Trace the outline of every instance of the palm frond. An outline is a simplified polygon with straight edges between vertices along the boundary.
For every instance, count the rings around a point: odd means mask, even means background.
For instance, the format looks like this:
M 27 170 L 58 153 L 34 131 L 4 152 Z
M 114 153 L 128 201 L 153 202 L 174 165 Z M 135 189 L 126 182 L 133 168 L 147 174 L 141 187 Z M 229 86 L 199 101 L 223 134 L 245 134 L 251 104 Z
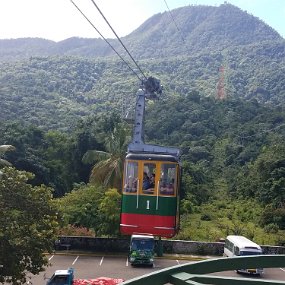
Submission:
M 93 169 L 94 169 L 107 168 L 105 167 L 109 168 L 110 163 L 111 165 L 112 160 L 113 159 L 109 158 L 108 159 L 97 162 L 93 167 Z
M 15 151 L 16 149 L 14 146 L 10 145 L 0 145 L 0 153 L 4 153 L 8 151 Z
M 6 160 L 0 158 L 0 167 L 9 166 L 13 165 L 12 164 Z
M 90 178 L 90 182 L 93 183 L 104 183 L 105 178 L 106 174 L 107 173 L 109 172 L 111 161 L 110 159 L 107 160 L 98 162 L 93 168 L 91 172 Z
M 96 163 L 93 167 L 90 176 L 90 183 L 99 183 L 105 186 L 114 187 L 119 190 L 121 188 L 121 184 L 123 168 L 123 163 L 129 141 L 130 141 L 129 132 L 123 124 L 118 124 L 109 135 L 105 140 L 105 146 L 106 152 L 99 151 L 93 150 L 86 152 L 82 160 L 85 163 Z
M 86 164 L 91 164 L 96 162 L 99 161 L 108 159 L 110 156 L 111 155 L 107 152 L 95 150 L 88 150 L 84 155 L 82 159 L 82 162 Z

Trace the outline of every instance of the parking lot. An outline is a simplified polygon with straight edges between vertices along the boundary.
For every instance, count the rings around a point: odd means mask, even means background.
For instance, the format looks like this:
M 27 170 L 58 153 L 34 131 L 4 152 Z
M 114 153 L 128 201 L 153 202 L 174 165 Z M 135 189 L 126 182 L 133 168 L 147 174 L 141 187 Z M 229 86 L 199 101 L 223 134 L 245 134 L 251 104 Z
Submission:
M 42 273 L 38 276 L 32 276 L 31 280 L 33 284 L 45 284 L 44 279 L 44 275 L 49 278 L 55 270 L 60 269 L 66 269 L 70 267 L 75 268 L 75 278 L 83 278 L 87 279 L 101 277 L 121 278 L 125 280 L 133 278 L 148 273 L 175 265 L 185 263 L 188 261 L 171 260 L 167 259 L 156 259 L 153 267 L 132 267 L 128 261 L 127 256 L 97 256 L 75 255 L 48 255 L 49 261 L 51 266 L 47 267 L 45 273 Z
M 55 270 L 64 269 L 71 267 L 75 269 L 75 278 L 88 279 L 102 277 L 121 278 L 126 280 L 149 273 L 172 266 L 189 262 L 194 262 L 187 260 L 181 260 L 173 258 L 156 258 L 153 267 L 132 267 L 128 261 L 127 256 L 100 256 L 69 254 L 57 254 L 48 256 L 50 266 L 46 268 L 46 271 L 36 276 L 31 276 L 31 281 L 33 285 L 38 285 L 47 284 L 45 278 L 51 277 Z M 266 269 L 263 277 L 259 277 L 257 278 L 284 280 L 285 282 L 285 269 L 279 268 L 274 269 Z M 238 275 L 232 271 L 217 273 L 214 275 L 242 277 L 244 275 Z M 249 276 L 244 276 L 246 278 Z

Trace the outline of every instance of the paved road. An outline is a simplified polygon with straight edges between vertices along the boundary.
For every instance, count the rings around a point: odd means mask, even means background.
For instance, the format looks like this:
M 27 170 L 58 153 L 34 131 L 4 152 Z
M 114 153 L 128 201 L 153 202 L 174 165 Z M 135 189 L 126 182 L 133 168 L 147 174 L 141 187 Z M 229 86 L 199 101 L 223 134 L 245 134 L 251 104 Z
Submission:
M 43 285 L 47 283 L 43 276 L 50 277 L 56 269 L 66 269 L 72 266 L 75 270 L 75 278 L 85 278 L 85 279 L 101 277 L 121 278 L 126 280 L 149 273 L 172 266 L 189 262 L 189 260 L 180 260 L 161 258 L 155 259 L 154 268 L 146 267 L 133 267 L 128 263 L 127 256 L 113 257 L 115 256 L 95 256 L 73 255 L 50 255 L 48 257 L 51 265 L 46 270 L 46 272 L 36 276 L 32 276 L 31 280 L 33 285 Z M 285 269 L 278 268 L 276 269 L 266 269 L 265 273 L 263 277 L 256 277 L 259 278 L 281 280 L 285 280 Z M 237 276 L 236 272 L 230 271 L 226 272 L 222 272 L 214 275 L 227 276 Z M 239 277 L 243 277 L 247 278 L 247 276 L 242 275 L 238 275 Z

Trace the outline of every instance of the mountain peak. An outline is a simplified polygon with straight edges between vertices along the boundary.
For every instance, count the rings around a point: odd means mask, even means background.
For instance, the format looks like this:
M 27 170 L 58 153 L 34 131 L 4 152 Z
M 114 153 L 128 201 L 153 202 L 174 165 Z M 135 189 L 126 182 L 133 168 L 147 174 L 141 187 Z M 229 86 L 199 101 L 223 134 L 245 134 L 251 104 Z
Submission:
M 156 57 L 155 55 L 163 56 L 189 54 L 200 52 L 203 50 L 222 50 L 229 47 L 245 45 L 266 41 L 278 40 L 283 39 L 275 30 L 258 18 L 253 16 L 233 5 L 226 2 L 223 5 L 217 6 L 191 5 L 175 9 L 170 12 L 159 13 L 153 16 L 146 21 L 137 29 L 125 38 L 132 47 L 137 56 L 141 56 L 139 50 L 145 50 L 151 46 L 148 56 Z
M 188 56 L 203 53 L 219 52 L 225 49 L 234 49 L 253 44 L 257 45 L 264 42 L 284 40 L 275 30 L 258 18 L 250 14 L 231 4 L 225 3 L 219 6 L 190 5 L 185 7 L 176 8 L 170 12 L 159 13 L 146 20 L 143 24 L 130 34 L 122 39 L 135 58 L 139 59 L 156 58 L 164 58 L 178 56 Z M 93 57 L 101 57 L 112 56 L 115 54 L 105 41 L 98 39 L 71 38 L 57 43 L 41 39 L 30 39 L 0 40 L 0 61 L 18 59 L 25 57 L 35 56 L 64 55 L 71 55 Z M 118 41 L 114 39 L 110 39 L 109 41 L 120 54 L 123 50 Z

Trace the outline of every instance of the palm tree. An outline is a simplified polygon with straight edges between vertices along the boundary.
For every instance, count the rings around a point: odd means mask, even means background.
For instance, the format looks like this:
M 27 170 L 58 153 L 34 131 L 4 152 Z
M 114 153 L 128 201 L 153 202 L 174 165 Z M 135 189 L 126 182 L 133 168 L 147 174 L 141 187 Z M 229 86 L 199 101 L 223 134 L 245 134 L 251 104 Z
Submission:
M 5 152 L 10 151 L 14 151 L 16 148 L 14 146 L 10 145 L 0 145 L 0 168 L 4 167 L 5 166 L 11 166 L 11 163 L 6 160 L 1 158 L 1 157 Z M 1 178 L 3 174 L 3 173 L 0 169 L 0 180 Z
M 92 150 L 87 151 L 84 155 L 82 161 L 85 163 L 92 163 L 96 162 L 92 169 L 90 177 L 90 183 L 96 184 L 98 183 L 108 187 L 112 187 L 120 190 L 122 183 L 123 165 L 125 154 L 126 156 L 127 145 L 130 138 L 128 134 L 129 130 L 122 124 L 117 124 L 110 135 L 106 138 L 104 143 L 106 151 Z
M 0 145 L 0 167 L 9 166 L 11 166 L 11 163 L 6 160 L 1 158 L 1 157 L 5 152 L 10 151 L 14 151 L 16 148 L 14 146 L 10 145 Z

